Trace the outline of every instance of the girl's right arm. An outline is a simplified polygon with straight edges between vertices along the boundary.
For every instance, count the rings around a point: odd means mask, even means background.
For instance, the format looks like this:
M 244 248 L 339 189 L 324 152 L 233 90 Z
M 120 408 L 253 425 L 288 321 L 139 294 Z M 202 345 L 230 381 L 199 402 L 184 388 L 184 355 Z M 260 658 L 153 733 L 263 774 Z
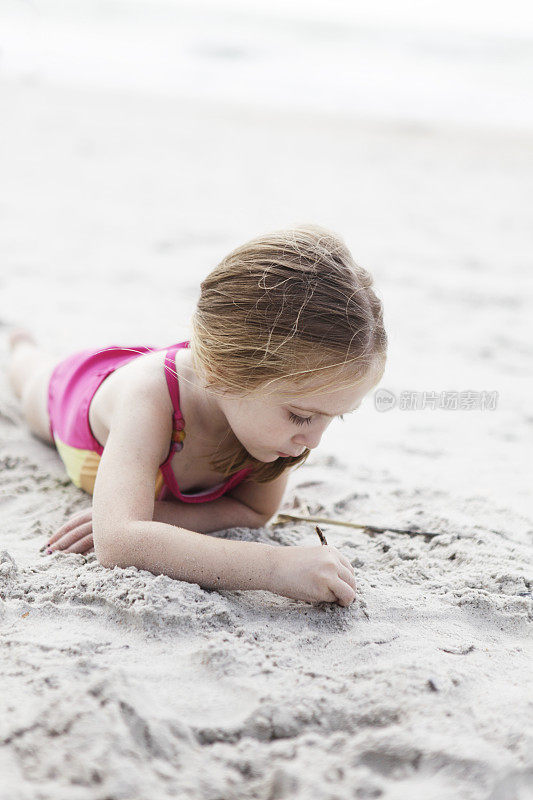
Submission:
M 273 546 L 262 543 L 221 539 L 158 522 L 130 522 L 117 538 L 119 548 L 100 562 L 109 568 L 133 566 L 158 574 L 166 574 L 176 579 L 198 584 L 204 588 L 265 590 L 298 600 L 336 602 L 347 607 L 355 597 L 355 580 L 351 566 L 347 567 L 342 561 L 344 557 L 334 547 L 318 545 L 311 547 L 287 547 Z
M 166 574 L 175 579 L 195 583 L 206 588 L 237 589 L 262 589 L 273 590 L 275 572 L 277 563 L 276 552 L 280 548 L 261 543 L 227 540 L 195 532 L 163 523 L 143 520 L 131 521 L 117 532 L 117 547 L 106 551 L 100 561 L 106 567 L 122 567 L 133 566 L 150 571 L 154 574 Z
M 153 520 L 155 480 L 159 466 L 166 457 L 171 434 L 171 422 L 167 407 L 158 397 L 158 391 L 148 382 L 132 378 L 131 385 L 117 398 L 109 434 L 99 466 L 93 493 L 92 523 L 95 553 L 102 566 L 132 566 L 211 588 L 234 589 L 266 589 L 285 596 L 310 601 L 326 601 L 349 605 L 355 597 L 355 580 L 350 562 L 333 547 L 281 547 L 258 543 L 222 539 Z

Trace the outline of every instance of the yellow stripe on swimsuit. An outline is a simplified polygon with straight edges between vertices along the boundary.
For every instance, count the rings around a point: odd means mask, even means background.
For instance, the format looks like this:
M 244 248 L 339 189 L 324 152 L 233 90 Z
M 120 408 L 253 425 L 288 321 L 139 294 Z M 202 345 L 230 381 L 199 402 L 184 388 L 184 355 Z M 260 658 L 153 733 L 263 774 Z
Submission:
M 86 449 L 75 448 L 65 443 L 55 434 L 55 444 L 61 459 L 65 466 L 67 474 L 77 488 L 78 487 L 93 496 L 94 486 L 101 456 L 93 451 Z M 158 470 L 155 483 L 155 501 L 159 498 L 164 485 L 164 481 L 162 471 Z

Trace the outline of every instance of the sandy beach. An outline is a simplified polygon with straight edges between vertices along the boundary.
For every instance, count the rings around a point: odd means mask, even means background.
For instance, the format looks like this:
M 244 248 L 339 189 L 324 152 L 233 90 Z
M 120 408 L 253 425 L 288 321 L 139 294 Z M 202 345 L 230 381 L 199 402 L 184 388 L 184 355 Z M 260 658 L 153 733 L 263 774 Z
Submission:
M 528 401 L 532 368 L 531 319 L 533 230 L 528 206 L 533 168 L 533 139 L 526 131 L 348 118 L 299 110 L 271 110 L 117 89 L 61 86 L 30 77 L 3 80 L 0 87 L 0 537 L 1 705 L 0 712 L 0 800 L 233 800 L 239 798 L 336 800 L 378 798 L 389 800 L 526 800 L 533 796 L 532 579 L 533 524 L 530 459 L 533 417 Z M 356 569 L 358 595 L 352 606 L 312 605 L 257 591 L 213 591 L 135 569 L 103 569 L 94 555 L 40 554 L 41 544 L 71 515 L 90 506 L 91 498 L 70 483 L 56 451 L 29 434 L 6 377 L 8 325 L 26 325 L 57 360 L 79 348 L 117 344 L 162 346 L 186 339 L 200 281 L 230 249 L 258 233 L 300 222 L 320 223 L 343 234 L 357 261 L 373 272 L 390 340 L 389 361 L 381 387 L 394 396 L 394 407 L 381 411 L 371 395 L 347 422 L 334 422 L 306 465 L 292 473 L 282 509 L 297 515 L 307 502 L 312 513 L 391 529 L 414 526 L 438 536 L 377 533 L 324 524 L 327 539 L 349 557 Z M 317 544 L 313 525 L 291 521 L 255 531 L 238 528 L 213 535 L 285 545 Z M 432 408 L 431 393 L 462 392 L 458 408 Z M 477 407 L 481 393 L 491 394 L 493 406 Z M 413 394 L 425 397 L 422 408 L 409 407 Z

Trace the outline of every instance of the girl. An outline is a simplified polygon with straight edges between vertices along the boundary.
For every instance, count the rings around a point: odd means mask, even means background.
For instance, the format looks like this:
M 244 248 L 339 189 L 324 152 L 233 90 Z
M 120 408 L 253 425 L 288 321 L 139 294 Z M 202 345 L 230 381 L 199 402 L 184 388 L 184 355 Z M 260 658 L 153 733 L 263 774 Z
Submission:
M 282 547 L 201 535 L 235 526 L 261 527 L 278 511 L 287 482 L 288 470 L 306 459 L 334 417 L 353 412 L 383 376 L 387 343 L 381 303 L 372 289 L 372 276 L 354 261 L 342 238 L 322 227 L 306 225 L 261 236 L 232 251 L 202 282 L 200 298 L 192 319 L 190 340 L 166 348 L 114 346 L 77 352 L 55 365 L 25 329 L 12 332 L 9 377 L 32 433 L 55 445 L 73 483 L 93 496 L 92 508 L 72 518 L 51 537 L 48 550 L 83 553 L 94 547 L 98 561 L 108 568 L 134 566 L 208 588 L 265 589 L 298 600 L 336 602 L 347 607 L 356 596 L 353 565 L 334 546 Z

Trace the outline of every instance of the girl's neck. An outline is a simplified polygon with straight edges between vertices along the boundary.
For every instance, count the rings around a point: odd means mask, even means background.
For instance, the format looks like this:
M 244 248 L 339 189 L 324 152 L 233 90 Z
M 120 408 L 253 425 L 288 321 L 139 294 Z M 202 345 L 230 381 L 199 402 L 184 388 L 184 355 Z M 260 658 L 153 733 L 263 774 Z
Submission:
M 216 396 L 206 391 L 204 383 L 194 369 L 191 352 L 187 347 L 178 351 L 176 359 L 179 380 L 180 406 L 187 426 L 193 426 L 197 430 L 202 431 L 205 437 L 218 441 L 220 437 L 229 432 L 229 424 L 218 402 Z

